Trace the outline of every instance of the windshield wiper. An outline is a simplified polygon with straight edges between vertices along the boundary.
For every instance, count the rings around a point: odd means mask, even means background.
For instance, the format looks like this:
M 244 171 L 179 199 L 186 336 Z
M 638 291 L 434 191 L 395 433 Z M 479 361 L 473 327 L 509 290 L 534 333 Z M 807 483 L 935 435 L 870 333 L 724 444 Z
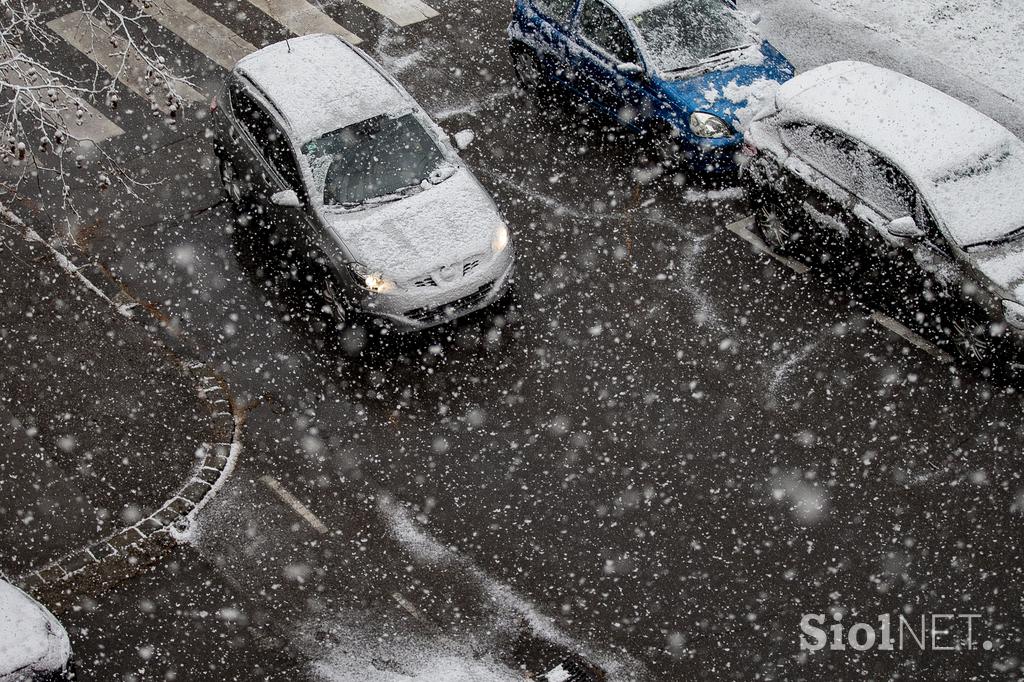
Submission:
M 701 60 L 702 64 L 713 60 L 718 57 L 723 56 L 747 49 L 751 47 L 752 43 L 741 45 L 725 49 L 707 56 Z
M 1010 243 L 1019 240 L 1024 234 L 1024 225 L 1022 227 L 1015 229 L 1000 237 L 967 245 L 963 247 L 964 251 L 969 252 L 974 252 L 980 250 L 984 250 L 985 247 L 992 247 Z

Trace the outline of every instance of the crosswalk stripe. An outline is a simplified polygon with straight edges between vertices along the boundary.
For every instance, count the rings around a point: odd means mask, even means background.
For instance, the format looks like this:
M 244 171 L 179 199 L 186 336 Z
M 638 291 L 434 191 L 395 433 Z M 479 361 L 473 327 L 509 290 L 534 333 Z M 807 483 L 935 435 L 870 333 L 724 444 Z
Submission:
M 338 24 L 329 16 L 304 0 L 249 0 L 250 3 L 297 35 L 304 35 L 314 33 L 325 33 L 337 35 L 342 37 L 351 44 L 358 44 L 362 42 L 361 38 Z
M 45 109 L 44 114 L 53 124 L 65 127 L 69 136 L 76 142 L 98 144 L 106 140 L 123 134 L 125 131 L 86 102 L 68 96 L 66 92 L 59 88 L 53 88 L 56 98 L 52 108 L 57 110 Z M 22 69 L 0 67 L 0 79 L 14 87 L 25 86 L 39 86 L 47 81 L 39 81 L 29 84 L 22 76 Z M 80 107 L 84 114 L 79 118 L 77 113 Z
M 180 37 L 188 44 L 228 71 L 243 57 L 255 51 L 255 47 L 212 17 L 185 0 L 153 0 L 144 6 L 140 3 L 146 13 L 163 26 Z
M 49 28 L 113 76 L 126 87 L 147 101 L 153 98 L 161 110 L 166 111 L 167 107 L 163 100 L 162 94 L 157 92 L 147 93 L 148 84 L 146 79 L 147 69 L 145 62 L 136 49 L 129 47 L 115 51 L 111 49 L 111 30 L 101 23 L 93 20 L 81 11 L 76 11 L 48 22 Z M 195 102 L 201 101 L 206 98 L 194 88 L 186 84 L 178 83 L 175 90 L 183 99 Z
M 438 16 L 438 12 L 428 5 L 418 0 L 359 0 L 359 2 L 370 9 L 383 15 L 400 26 L 405 26 Z

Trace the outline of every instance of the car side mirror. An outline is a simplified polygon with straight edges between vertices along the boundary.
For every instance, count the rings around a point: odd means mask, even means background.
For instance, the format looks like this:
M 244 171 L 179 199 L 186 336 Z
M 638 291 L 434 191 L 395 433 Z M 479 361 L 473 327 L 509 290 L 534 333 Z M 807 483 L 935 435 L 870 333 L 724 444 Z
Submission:
M 472 130 L 466 129 L 454 134 L 453 139 L 457 149 L 461 151 L 466 149 L 475 141 L 475 134 Z
M 919 227 L 913 217 L 907 216 L 893 221 L 886 225 L 885 229 L 888 234 L 897 239 L 904 240 L 915 240 L 924 238 L 926 235 L 925 231 Z
M 631 77 L 641 75 L 644 73 L 644 69 L 639 64 L 632 62 L 623 62 L 616 65 L 616 71 L 622 75 Z
M 271 203 L 278 206 L 288 208 L 299 208 L 302 204 L 294 190 L 289 189 L 274 193 L 270 198 Z

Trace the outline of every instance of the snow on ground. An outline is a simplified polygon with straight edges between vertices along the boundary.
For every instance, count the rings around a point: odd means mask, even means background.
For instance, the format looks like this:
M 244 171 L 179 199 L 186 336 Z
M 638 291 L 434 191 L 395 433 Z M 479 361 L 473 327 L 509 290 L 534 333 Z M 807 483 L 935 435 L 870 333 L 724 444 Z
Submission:
M 814 4 L 854 18 L 880 34 L 923 50 L 961 72 L 975 76 L 987 86 L 1024 105 L 1024 7 L 1019 0 L 906 0 L 895 2 L 891 0 L 807 0 Z
M 473 651 L 469 645 L 453 642 L 440 635 L 427 635 L 382 630 L 376 624 L 364 622 L 362 614 L 353 612 L 344 614 L 329 623 L 316 624 L 317 639 L 341 642 L 312 664 L 312 674 L 325 682 L 402 682 L 414 679 L 420 682 L 521 682 L 522 677 L 503 664 Z

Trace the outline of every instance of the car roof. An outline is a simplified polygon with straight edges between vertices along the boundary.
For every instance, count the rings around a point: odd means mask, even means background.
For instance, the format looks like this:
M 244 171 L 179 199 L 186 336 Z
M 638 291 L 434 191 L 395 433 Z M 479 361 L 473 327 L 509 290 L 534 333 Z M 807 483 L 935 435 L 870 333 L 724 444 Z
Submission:
M 290 127 L 292 134 L 300 144 L 330 132 L 378 115 L 398 113 L 416 106 L 405 90 L 359 49 L 352 46 L 338 36 L 326 34 L 312 34 L 272 44 L 245 57 L 237 63 L 234 70 L 252 82 L 274 105 Z
M 866 144 L 900 168 L 919 189 L 958 244 L 967 245 L 991 239 L 1024 226 L 1024 203 L 1017 200 L 1024 192 L 1024 144 L 1003 126 L 966 104 L 908 76 L 866 63 L 848 61 L 829 64 L 800 74 L 780 87 L 775 99 L 782 121 L 801 121 L 824 125 Z

